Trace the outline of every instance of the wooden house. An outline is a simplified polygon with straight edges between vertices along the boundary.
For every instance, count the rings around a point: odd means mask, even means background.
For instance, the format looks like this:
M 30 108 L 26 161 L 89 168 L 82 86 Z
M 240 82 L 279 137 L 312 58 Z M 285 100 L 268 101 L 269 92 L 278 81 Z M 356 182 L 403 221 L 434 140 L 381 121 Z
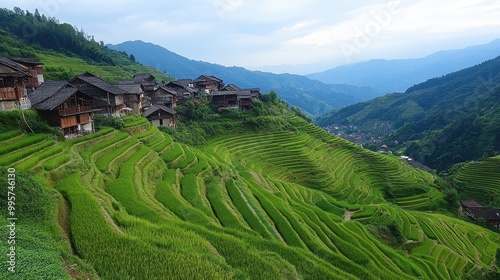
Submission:
M 44 83 L 37 89 L 28 95 L 31 101 L 33 106 L 39 113 L 51 125 L 60 128 L 65 136 L 73 134 L 79 134 L 92 133 L 95 131 L 94 124 L 94 114 L 97 110 L 92 108 L 92 97 L 85 94 L 72 85 L 65 81 L 50 81 Z
M 213 104 L 217 105 L 219 109 L 223 109 L 228 108 L 238 109 L 239 107 L 239 103 L 238 99 L 239 91 L 215 91 L 210 94 L 212 101 Z
M 491 207 L 485 207 L 473 200 L 467 200 L 461 202 L 461 211 L 470 218 L 475 221 L 484 221 L 488 225 L 492 226 L 496 228 L 500 228 L 500 209 L 495 208 Z
M 238 97 L 237 95 L 238 101 L 238 105 L 239 109 L 244 110 L 251 110 L 252 108 L 253 102 L 252 95 L 251 91 L 247 90 L 242 90 L 238 91 Z
M 142 85 L 143 88 L 145 93 L 150 93 L 154 91 L 158 88 L 158 86 L 155 80 L 156 79 L 153 75 L 145 73 L 146 74 L 138 74 L 133 77 L 134 83 Z
M 169 82 L 168 84 L 164 85 L 164 87 L 174 91 L 176 92 L 176 104 L 180 104 L 188 100 L 196 95 L 198 91 L 194 86 L 194 81 L 189 79 L 181 79 L 183 80 L 178 80 Z
M 160 87 L 150 94 L 151 104 L 152 105 L 162 105 L 171 108 L 175 108 L 177 104 L 177 97 L 178 91 L 174 88 L 164 86 L 160 86 Z
M 153 105 L 145 110 L 145 111 L 142 115 L 149 120 L 152 124 L 153 125 L 158 127 L 161 126 L 166 126 L 175 127 L 176 123 L 176 111 L 171 108 L 165 107 L 167 106 L 157 105 Z
M 227 84 L 229 85 L 225 85 L 221 90 L 222 91 L 238 91 L 242 90 L 241 88 L 234 84 Z
M 6 57 L 0 57 L 0 111 L 13 110 L 21 108 L 26 109 L 31 107 L 29 100 L 27 97 L 26 84 L 28 79 L 32 78 L 28 69 Z
M 144 92 L 143 88 L 141 84 L 117 84 L 116 86 L 121 89 L 125 91 L 124 98 L 125 108 L 129 109 L 132 113 L 138 114 L 142 113 L 143 105 Z
M 27 91 L 32 91 L 40 86 L 44 81 L 44 72 L 43 65 L 42 63 L 30 58 L 11 58 L 11 60 L 21 65 L 26 68 L 29 71 L 30 75 L 25 86 L 29 90 Z
M 220 91 L 224 86 L 223 80 L 220 79 L 214 76 L 202 75 L 201 76 L 194 80 L 194 86 L 200 91 L 204 91 L 207 93 L 209 93 L 213 91 Z
M 83 93 L 93 98 L 93 108 L 100 109 L 99 114 L 103 114 L 120 115 L 125 107 L 125 99 L 126 91 L 105 81 L 101 78 L 87 72 L 77 76 L 69 82 L 79 89 Z

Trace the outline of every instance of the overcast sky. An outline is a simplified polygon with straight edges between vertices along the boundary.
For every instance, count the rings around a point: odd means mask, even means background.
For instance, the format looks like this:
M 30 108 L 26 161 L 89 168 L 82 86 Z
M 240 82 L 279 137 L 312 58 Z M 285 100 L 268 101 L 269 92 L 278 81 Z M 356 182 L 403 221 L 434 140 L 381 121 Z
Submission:
M 327 0 L 180 0 L 176 1 L 136 0 L 86 0 L 82 1 L 68 0 L 0 0 L 1 6 L 11 9 L 16 6 L 32 12 L 37 9 L 43 14 L 71 24 L 94 36 L 97 41 L 114 44 L 130 40 L 141 40 L 160 45 L 187 58 L 221 64 L 227 66 L 241 66 L 254 70 L 271 70 L 277 72 L 309 73 L 328 69 L 339 65 L 377 58 L 389 59 L 422 57 L 440 50 L 455 49 L 487 43 L 500 37 L 500 0 L 402 0 L 398 1 L 362 0 L 355 1 Z

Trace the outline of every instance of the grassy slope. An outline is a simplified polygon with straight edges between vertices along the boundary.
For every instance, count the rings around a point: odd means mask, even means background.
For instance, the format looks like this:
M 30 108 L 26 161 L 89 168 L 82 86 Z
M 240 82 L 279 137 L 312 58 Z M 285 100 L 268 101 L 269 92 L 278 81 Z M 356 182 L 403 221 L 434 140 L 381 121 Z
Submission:
M 220 137 L 201 147 L 192 147 L 173 141 L 170 136 L 159 131 L 142 118 L 130 117 L 122 132 L 110 129 L 65 143 L 60 143 L 12 132 L 0 134 L 2 165 L 29 171 L 21 175 L 36 174 L 35 180 L 56 197 L 62 194 L 65 200 L 43 198 L 58 204 L 60 212 L 48 211 L 46 234 L 61 239 L 66 237 L 55 224 L 57 218 L 60 226 L 66 230 L 77 255 L 91 265 L 102 279 L 149 279 L 170 276 L 180 279 L 408 279 L 416 278 L 435 279 L 463 278 L 467 274 L 487 270 L 494 262 L 500 235 L 477 226 L 442 215 L 418 211 L 431 208 L 441 200 L 431 175 L 411 168 L 397 159 L 372 153 L 327 134 L 317 127 L 290 116 L 298 131 L 271 131 L 250 134 L 243 132 Z M 67 263 L 75 263 L 66 247 L 55 251 L 47 247 L 48 241 L 31 244 L 46 259 L 50 259 L 56 271 L 62 271 Z M 384 219 L 393 221 L 403 236 L 402 242 L 388 246 L 370 233 Z M 378 188 L 390 183 L 393 188 L 401 188 L 426 181 L 427 190 L 407 197 L 399 196 L 387 201 Z M 71 272 L 93 278 L 92 269 L 85 268 Z M 44 261 L 34 261 L 29 263 L 32 270 L 48 266 Z M 33 279 L 29 270 L 20 270 L 17 276 L 21 279 Z M 356 212 L 351 221 L 345 221 L 344 210 Z M 63 264 L 55 261 L 57 253 L 62 254 Z M 27 239 L 36 240 L 34 233 L 28 235 Z
M 0 56 L 15 57 L 31 57 L 35 58 L 44 64 L 45 76 L 45 80 L 59 80 L 64 79 L 68 80 L 79 74 L 83 73 L 87 71 L 103 78 L 111 82 L 122 79 L 131 79 L 135 74 L 142 73 L 149 73 L 155 76 L 158 82 L 167 82 L 173 79 L 164 73 L 154 68 L 141 65 L 132 61 L 124 54 L 105 48 L 102 50 L 112 59 L 115 66 L 110 66 L 98 65 L 94 62 L 91 62 L 75 56 L 70 56 L 45 49 L 35 48 L 24 43 L 0 31 L 0 38 L 2 42 L 0 46 Z

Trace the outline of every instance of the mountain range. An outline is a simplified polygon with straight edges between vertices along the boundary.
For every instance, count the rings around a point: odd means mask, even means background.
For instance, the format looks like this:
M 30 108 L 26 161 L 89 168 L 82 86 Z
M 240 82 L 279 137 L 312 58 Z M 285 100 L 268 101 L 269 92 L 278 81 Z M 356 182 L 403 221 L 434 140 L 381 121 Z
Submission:
M 422 58 L 412 59 L 402 59 L 390 60 L 378 59 L 354 64 L 344 65 L 321 72 L 307 75 L 309 78 L 321 81 L 328 84 L 348 84 L 356 86 L 368 86 L 376 89 L 377 91 L 386 93 L 401 92 L 414 85 L 435 77 L 439 77 L 462 69 L 476 65 L 490 59 L 494 58 L 500 54 L 500 38 L 488 44 L 475 46 L 457 50 L 441 51 Z
M 195 78 L 203 74 L 216 76 L 228 83 L 236 84 L 241 87 L 260 87 L 263 92 L 276 91 L 280 97 L 293 106 L 301 109 L 310 116 L 315 117 L 325 114 L 332 110 L 337 110 L 343 107 L 374 98 L 390 92 L 401 92 L 418 83 L 472 66 L 493 58 L 499 54 L 500 44 L 500 39 L 485 45 L 474 46 L 459 50 L 441 51 L 423 58 L 413 59 L 384 60 L 380 59 L 354 64 L 340 66 L 320 73 L 315 73 L 304 76 L 291 74 L 277 74 L 259 71 L 251 71 L 241 67 L 229 67 L 201 61 L 191 60 L 168 50 L 161 46 L 137 40 L 124 42 L 120 44 L 107 46 L 112 49 L 132 54 L 138 62 L 158 69 L 176 78 Z
M 390 143 L 397 142 L 399 146 L 406 147 L 406 154 L 431 167 L 440 170 L 446 170 L 454 164 L 470 160 L 475 160 L 500 153 L 500 56 L 483 63 L 442 77 L 431 79 L 423 83 L 410 87 L 406 92 L 389 94 L 375 99 L 350 106 L 317 119 L 317 123 L 324 127 L 333 124 L 355 125 L 361 127 L 363 131 L 376 134 L 380 123 L 386 123 L 392 126 L 395 131 L 386 140 Z
M 289 74 L 276 74 L 258 71 L 251 71 L 241 67 L 226 67 L 221 65 L 188 59 L 157 45 L 140 41 L 130 41 L 115 45 L 106 45 L 111 49 L 122 51 L 133 55 L 138 62 L 158 69 L 176 78 L 189 78 L 193 79 L 203 74 L 216 76 L 228 84 L 235 84 L 243 88 L 258 87 L 264 92 L 275 91 L 283 99 L 293 106 L 298 107 L 311 116 L 318 116 L 339 108 L 379 96 L 381 93 L 369 87 L 360 87 L 342 84 L 331 85 L 310 79 L 304 76 Z

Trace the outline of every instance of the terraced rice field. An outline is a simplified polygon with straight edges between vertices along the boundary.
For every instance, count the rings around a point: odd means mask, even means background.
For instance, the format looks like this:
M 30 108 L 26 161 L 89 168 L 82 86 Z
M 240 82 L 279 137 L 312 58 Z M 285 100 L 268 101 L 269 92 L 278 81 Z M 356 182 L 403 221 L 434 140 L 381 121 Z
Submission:
M 499 242 L 499 235 L 471 224 L 440 215 L 415 211 L 439 195 L 439 191 L 431 187 L 428 193 L 411 197 L 399 197 L 389 203 L 382 195 L 379 186 L 388 182 L 403 189 L 407 184 L 426 183 L 432 186 L 434 178 L 429 174 L 413 169 L 397 159 L 369 152 L 338 138 L 333 137 L 315 126 L 297 121 L 298 132 L 278 131 L 255 134 L 238 134 L 223 136 L 202 147 L 191 147 L 177 142 L 139 118 L 130 118 L 122 132 L 109 129 L 61 144 L 44 136 L 29 136 L 18 133 L 0 134 L 0 155 L 5 155 L 3 166 L 14 165 L 46 177 L 65 196 L 70 206 L 71 243 L 80 257 L 92 264 L 103 279 L 249 279 L 457 279 L 471 272 L 487 269 L 493 262 Z M 411 249 L 389 247 L 371 235 L 359 221 L 380 212 L 386 213 L 397 220 Z M 355 212 L 350 220 L 345 222 L 344 211 Z
M 500 207 L 500 157 L 492 157 L 480 162 L 472 162 L 467 164 L 459 170 L 454 179 L 454 184 L 462 195 L 464 199 L 474 199 L 483 204 L 488 205 L 493 202 L 498 207 Z

